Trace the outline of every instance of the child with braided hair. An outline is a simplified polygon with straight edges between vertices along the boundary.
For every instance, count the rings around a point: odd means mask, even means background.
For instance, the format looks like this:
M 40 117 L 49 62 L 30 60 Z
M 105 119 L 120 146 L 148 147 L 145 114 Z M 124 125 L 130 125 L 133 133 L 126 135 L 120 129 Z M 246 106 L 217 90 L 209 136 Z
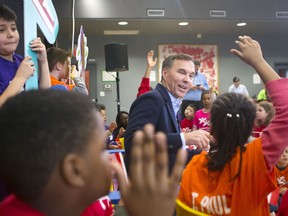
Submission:
M 199 211 L 213 215 L 260 215 L 264 216 L 269 214 L 267 195 L 277 188 L 274 166 L 287 145 L 288 141 L 287 131 L 288 127 L 288 105 L 286 96 L 288 93 L 288 79 L 281 79 L 278 75 L 268 64 L 263 58 L 260 46 L 258 42 L 247 36 L 240 36 L 236 43 L 241 50 L 232 49 L 231 52 L 239 57 L 245 62 L 253 67 L 259 75 L 265 84 L 270 96 L 276 112 L 275 117 L 263 132 L 261 138 L 257 138 L 247 144 L 248 137 L 251 135 L 256 114 L 255 106 L 249 98 L 241 94 L 227 93 L 220 95 L 213 104 L 211 110 L 211 127 L 210 134 L 215 138 L 208 153 L 204 151 L 192 159 L 186 167 L 183 173 L 181 185 L 178 198 L 187 205 Z

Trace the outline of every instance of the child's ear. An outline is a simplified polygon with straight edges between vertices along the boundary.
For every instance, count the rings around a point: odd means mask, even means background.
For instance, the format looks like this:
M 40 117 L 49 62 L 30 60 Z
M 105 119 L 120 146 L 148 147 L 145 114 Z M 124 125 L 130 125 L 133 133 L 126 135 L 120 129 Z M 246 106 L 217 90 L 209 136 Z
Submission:
M 62 64 L 61 62 L 57 62 L 56 64 L 56 68 L 57 70 L 61 70 Z
M 60 171 L 62 175 L 65 182 L 70 185 L 76 187 L 83 187 L 85 184 L 85 180 L 84 176 L 85 170 L 84 162 L 81 156 L 77 154 L 70 154 L 66 155 L 62 162 L 60 169 L 62 169 Z

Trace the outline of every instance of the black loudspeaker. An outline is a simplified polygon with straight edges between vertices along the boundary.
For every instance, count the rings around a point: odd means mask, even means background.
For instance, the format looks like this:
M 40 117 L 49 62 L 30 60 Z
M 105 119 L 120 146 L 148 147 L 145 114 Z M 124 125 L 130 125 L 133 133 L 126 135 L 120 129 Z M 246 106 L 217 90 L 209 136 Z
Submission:
M 128 65 L 128 60 L 127 45 L 123 43 L 112 43 L 105 45 L 105 57 L 106 71 L 119 71 L 117 72 L 129 70 Z

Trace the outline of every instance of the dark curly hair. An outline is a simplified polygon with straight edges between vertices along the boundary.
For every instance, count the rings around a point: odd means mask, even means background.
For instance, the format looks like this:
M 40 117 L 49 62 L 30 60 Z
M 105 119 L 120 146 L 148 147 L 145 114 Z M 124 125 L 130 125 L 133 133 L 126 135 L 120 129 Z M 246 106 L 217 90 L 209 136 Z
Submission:
M 242 157 L 242 152 L 246 150 L 244 144 L 246 144 L 248 139 L 251 134 L 256 114 L 256 110 L 255 106 L 251 100 L 247 97 L 241 94 L 231 93 L 225 93 L 218 97 L 213 104 L 211 110 L 211 129 L 210 133 L 215 139 L 215 143 L 211 147 L 210 151 L 207 155 L 208 161 L 208 171 L 215 171 L 222 170 L 227 163 L 232 159 L 235 154 L 238 147 L 240 148 L 240 163 L 238 172 L 234 178 L 238 176 L 241 169 Z

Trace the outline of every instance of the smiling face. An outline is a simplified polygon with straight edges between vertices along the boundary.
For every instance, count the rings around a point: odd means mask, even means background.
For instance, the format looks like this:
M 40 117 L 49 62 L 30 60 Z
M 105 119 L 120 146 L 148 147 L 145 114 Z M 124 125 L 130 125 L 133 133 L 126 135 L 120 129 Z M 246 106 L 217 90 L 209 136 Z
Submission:
M 192 84 L 192 80 L 193 74 L 195 71 L 195 69 L 193 61 L 185 60 L 174 60 L 174 61 L 171 68 L 164 68 L 162 72 L 162 83 L 173 96 L 177 98 L 183 98 L 190 88 L 191 88 Z
M 0 56 L 1 56 L 7 59 L 11 60 L 13 52 L 16 50 L 19 42 L 19 33 L 18 33 L 15 21 L 7 21 L 1 18 L 0 19 Z

